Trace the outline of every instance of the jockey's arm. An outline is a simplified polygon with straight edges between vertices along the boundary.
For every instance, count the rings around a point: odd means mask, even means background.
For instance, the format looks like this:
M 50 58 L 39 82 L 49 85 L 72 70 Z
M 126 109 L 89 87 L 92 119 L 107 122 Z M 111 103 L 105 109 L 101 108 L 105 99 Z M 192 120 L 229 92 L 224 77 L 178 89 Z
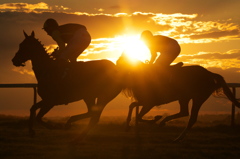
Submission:
M 151 58 L 149 64 L 153 64 L 156 59 L 157 55 L 157 52 L 155 51 L 151 51 Z
M 59 31 L 53 31 L 52 35 L 51 35 L 53 39 L 57 42 L 59 49 L 59 51 L 62 51 L 65 47 L 65 43 L 62 39 Z

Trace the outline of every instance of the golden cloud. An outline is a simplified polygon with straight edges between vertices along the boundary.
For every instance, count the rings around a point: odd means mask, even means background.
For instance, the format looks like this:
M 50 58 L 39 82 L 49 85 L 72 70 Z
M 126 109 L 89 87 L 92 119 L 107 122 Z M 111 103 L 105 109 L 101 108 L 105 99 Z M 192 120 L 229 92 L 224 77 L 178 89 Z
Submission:
M 17 67 L 16 69 L 16 67 L 12 69 L 12 71 L 20 73 L 20 74 L 25 75 L 35 76 L 34 72 L 30 69 L 24 68 L 20 67 L 22 68 Z
M 188 64 L 194 64 L 203 66 L 207 68 L 209 67 L 213 67 L 225 69 L 234 68 L 239 68 L 240 64 L 240 60 L 239 62 L 240 56 L 240 50 L 238 49 L 233 49 L 235 50 L 230 50 L 226 52 L 222 53 L 216 52 L 201 52 L 194 54 L 189 55 L 183 54 L 182 54 L 175 60 L 177 61 L 181 61 Z
M 67 17 L 74 15 L 74 20 L 83 22 L 92 32 L 93 36 L 96 36 L 96 39 L 92 39 L 92 43 L 84 53 L 79 57 L 82 59 L 96 59 L 104 57 L 111 58 L 117 57 L 123 50 L 119 49 L 119 42 L 114 38 L 101 38 L 104 37 L 111 37 L 123 34 L 127 32 L 136 31 L 133 33 L 139 33 L 144 29 L 152 30 L 155 34 L 159 34 L 169 36 L 178 40 L 180 44 L 199 43 L 207 43 L 231 40 L 236 40 L 239 36 L 240 31 L 238 25 L 230 22 L 229 19 L 220 21 L 205 21 L 199 20 L 198 14 L 181 14 L 183 13 L 168 14 L 145 12 L 123 13 L 107 14 L 102 12 L 100 13 L 93 14 L 85 12 L 72 12 L 69 8 L 62 6 L 50 6 L 43 2 L 35 4 L 21 3 L 7 3 L 0 5 L 0 11 L 8 11 L 31 12 L 29 11 L 40 13 L 51 12 L 58 9 L 62 11 L 53 14 L 66 14 Z M 182 56 L 186 62 L 199 64 L 205 62 L 208 56 L 209 59 L 214 56 L 215 60 L 220 62 L 216 63 L 209 61 L 207 62 L 209 66 L 213 64 L 220 65 L 226 67 L 235 66 L 235 64 L 231 64 L 227 62 L 226 57 L 238 55 L 225 53 L 223 54 L 205 53 L 207 54 L 195 54 L 194 57 Z M 92 21 L 101 24 L 97 28 L 96 25 L 92 25 Z M 55 46 L 50 45 L 48 49 L 50 53 Z M 239 64 L 235 57 L 234 59 L 234 63 Z
M 0 10 L 9 11 L 27 11 L 42 10 L 49 10 L 49 6 L 45 3 L 43 2 L 41 2 L 36 4 L 20 3 L 9 3 L 1 4 L 0 6 Z
M 28 13 L 31 12 L 40 13 L 48 11 L 48 12 L 55 11 L 65 11 L 69 9 L 69 8 L 62 6 L 54 5 L 56 6 L 50 6 L 47 4 L 43 2 L 41 2 L 36 4 L 20 3 L 5 3 L 0 5 L 0 11 L 2 12 L 6 11 L 17 12 L 24 12 Z
M 155 13 L 149 12 L 135 12 L 131 14 L 127 13 L 123 13 L 107 14 L 102 12 L 98 13 L 76 12 L 71 12 L 71 9 L 63 6 L 50 6 L 43 2 L 35 4 L 21 3 L 7 3 L 0 5 L 0 11 L 2 12 L 6 11 L 29 12 L 34 12 L 39 13 L 59 11 L 57 13 L 78 15 L 80 17 L 82 16 L 90 18 L 96 18 L 93 20 L 102 22 L 107 21 L 109 22 L 106 24 L 112 23 L 116 26 L 115 29 L 116 34 L 123 32 L 130 31 L 128 30 L 138 32 L 145 29 L 152 30 L 155 34 L 159 34 L 171 37 L 177 39 L 181 43 L 207 43 L 232 39 L 239 38 L 239 27 L 237 24 L 231 23 L 229 19 L 222 21 L 197 21 L 198 15 L 196 14 L 184 14 L 180 13 L 170 14 Z M 112 33 L 111 30 L 110 29 L 107 31 Z M 104 29 L 108 27 L 104 25 Z M 116 24 L 120 24 L 117 27 Z M 108 19 L 111 18 L 111 21 Z

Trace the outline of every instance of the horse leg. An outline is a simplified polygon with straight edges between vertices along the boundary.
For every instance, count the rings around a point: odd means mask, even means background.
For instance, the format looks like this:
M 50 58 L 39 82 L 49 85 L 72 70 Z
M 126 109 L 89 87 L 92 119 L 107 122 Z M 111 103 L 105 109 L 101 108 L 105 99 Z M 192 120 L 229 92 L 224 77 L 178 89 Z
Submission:
M 90 119 L 89 123 L 86 128 L 82 131 L 78 138 L 75 139 L 74 143 L 78 143 L 78 142 L 83 140 L 87 135 L 92 128 L 98 123 L 102 112 L 105 106 L 106 105 L 94 105 L 91 110 Z
M 138 122 L 144 122 L 153 123 L 156 121 L 154 120 L 146 120 L 142 119 L 144 115 L 148 113 L 154 106 L 148 105 L 143 105 L 142 108 L 139 113 L 137 117 L 136 116 L 136 120 L 140 121 Z
M 32 137 L 36 136 L 35 135 L 35 131 L 33 129 L 34 122 L 36 117 L 36 110 L 42 107 L 43 103 L 43 101 L 41 101 L 37 103 L 32 106 L 30 110 L 29 125 L 29 135 Z
M 190 118 L 187 126 L 184 130 L 174 141 L 177 142 L 182 141 L 184 137 L 185 137 L 189 130 L 190 130 L 197 120 L 199 109 L 200 111 L 200 108 L 202 105 L 208 98 L 211 94 L 208 94 L 201 97 L 199 94 L 199 97 L 193 98 L 193 102 L 192 107 Z
M 36 117 L 37 122 L 41 123 L 44 127 L 51 129 L 54 128 L 52 126 L 43 121 L 42 122 L 42 118 L 48 111 L 49 113 L 49 110 L 53 108 L 53 106 L 55 105 L 51 104 L 45 102 L 44 104 L 40 109 Z
M 97 101 L 95 105 L 90 106 L 89 111 L 90 109 L 90 120 L 88 126 L 84 129 L 80 135 L 75 141 L 76 142 L 83 140 L 87 135 L 90 130 L 98 123 L 102 112 L 106 105 L 119 94 L 121 90 L 120 87 L 118 89 L 113 87 L 110 84 L 108 89 L 107 87 L 105 91 L 101 93 L 99 97 L 97 97 Z
M 125 131 L 129 131 L 130 129 L 130 123 L 132 115 L 132 114 L 133 109 L 137 106 L 140 106 L 140 104 L 136 102 L 132 102 L 129 106 L 128 117 L 127 115 L 126 126 Z
M 89 123 L 85 129 L 84 129 L 80 135 L 75 141 L 76 142 L 78 142 L 84 139 L 87 135 L 90 130 L 98 123 L 102 112 L 105 107 L 112 99 L 116 97 L 119 92 L 113 93 L 115 92 L 107 92 L 110 94 L 107 94 L 103 93 L 101 97 L 98 97 L 96 104 L 89 107 L 90 114 L 90 119 Z
M 70 118 L 65 125 L 65 129 L 69 129 L 70 128 L 72 123 L 82 119 L 89 118 L 91 115 L 91 109 L 90 109 L 94 104 L 95 106 L 95 98 L 90 99 L 90 98 L 88 99 L 84 99 L 85 104 L 86 103 L 88 110 L 88 112 L 81 114 L 73 116 L 70 117 Z
M 188 106 L 190 99 L 180 99 L 179 101 L 180 107 L 180 111 L 179 113 L 168 116 L 165 118 L 160 122 L 159 126 L 161 126 L 161 127 L 166 125 L 166 121 L 167 122 L 174 119 L 182 117 L 188 116 L 189 114 Z

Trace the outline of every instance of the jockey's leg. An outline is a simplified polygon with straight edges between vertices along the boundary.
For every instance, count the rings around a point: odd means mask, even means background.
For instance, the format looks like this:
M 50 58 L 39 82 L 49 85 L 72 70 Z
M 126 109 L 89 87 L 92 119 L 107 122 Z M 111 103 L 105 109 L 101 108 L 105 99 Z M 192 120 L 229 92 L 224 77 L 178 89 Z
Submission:
M 181 49 L 179 45 L 175 45 L 175 42 L 174 44 L 170 44 L 169 48 L 164 51 L 162 51 L 160 56 L 158 58 L 155 63 L 164 67 L 165 66 L 167 67 L 168 66 L 175 60 L 180 53 Z
M 66 47 L 61 54 L 60 58 L 67 59 L 68 61 L 68 59 L 72 62 L 76 61 L 78 56 L 88 47 L 91 41 L 91 38 L 89 34 L 86 30 L 82 29 L 79 29 L 79 30 L 75 32 L 75 34 L 72 38 L 68 43 Z

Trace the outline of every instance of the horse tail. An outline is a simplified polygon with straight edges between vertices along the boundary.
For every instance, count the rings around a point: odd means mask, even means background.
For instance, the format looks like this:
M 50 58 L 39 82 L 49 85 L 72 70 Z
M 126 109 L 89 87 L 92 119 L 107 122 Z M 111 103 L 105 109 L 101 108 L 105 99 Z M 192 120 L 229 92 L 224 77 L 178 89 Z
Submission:
M 213 73 L 213 77 L 215 81 L 217 89 L 216 87 L 216 91 L 217 90 L 222 88 L 224 93 L 231 102 L 236 106 L 240 108 L 240 104 L 234 96 L 233 94 L 227 85 L 226 81 L 224 79 L 221 75 Z
M 136 101 L 136 99 L 133 91 L 132 84 L 132 80 L 130 75 L 128 74 L 126 75 L 125 73 L 123 80 L 124 78 L 123 82 L 124 80 L 122 87 L 122 93 L 128 98 L 134 101 Z
M 131 88 L 127 87 L 123 89 L 122 92 L 126 97 L 132 100 L 137 101 L 137 99 L 136 99 L 134 94 Z

